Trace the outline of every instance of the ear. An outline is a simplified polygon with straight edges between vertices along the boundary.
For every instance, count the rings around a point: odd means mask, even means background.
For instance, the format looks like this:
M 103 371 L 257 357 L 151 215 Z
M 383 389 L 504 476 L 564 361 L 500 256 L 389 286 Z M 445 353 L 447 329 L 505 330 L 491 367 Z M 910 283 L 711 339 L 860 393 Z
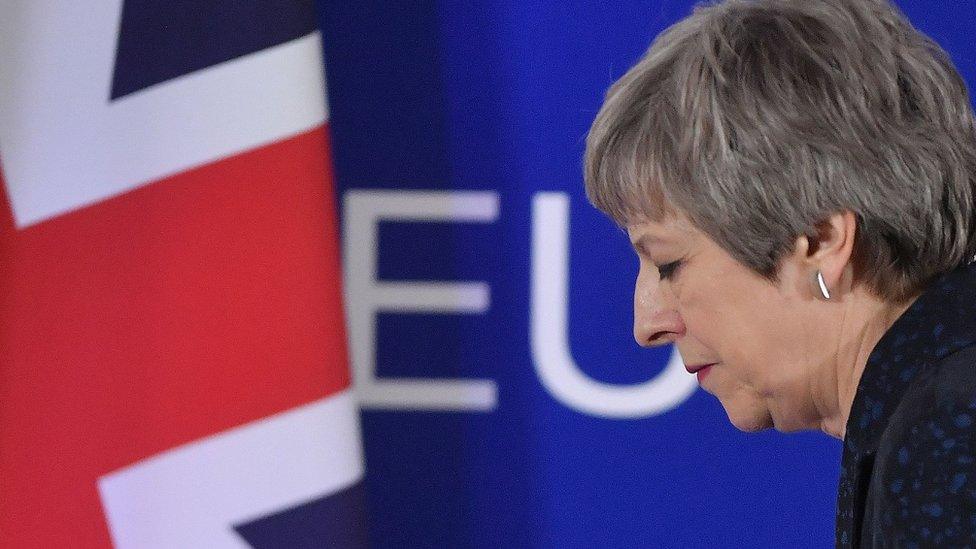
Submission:
M 857 228 L 857 218 L 853 212 L 846 210 L 832 215 L 815 226 L 815 234 L 798 236 L 792 259 L 799 269 L 813 280 L 818 270 L 822 273 L 826 285 L 833 292 L 840 290 L 846 291 L 851 279 L 852 269 L 850 268 Z

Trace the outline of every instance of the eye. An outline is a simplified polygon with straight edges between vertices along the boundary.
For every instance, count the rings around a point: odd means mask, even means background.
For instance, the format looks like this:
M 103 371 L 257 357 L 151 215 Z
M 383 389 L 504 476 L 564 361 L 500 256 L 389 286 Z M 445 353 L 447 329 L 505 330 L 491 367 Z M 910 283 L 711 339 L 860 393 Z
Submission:
M 680 265 L 682 261 L 678 260 L 657 267 L 659 274 L 660 280 L 666 280 L 672 278 L 676 270 Z

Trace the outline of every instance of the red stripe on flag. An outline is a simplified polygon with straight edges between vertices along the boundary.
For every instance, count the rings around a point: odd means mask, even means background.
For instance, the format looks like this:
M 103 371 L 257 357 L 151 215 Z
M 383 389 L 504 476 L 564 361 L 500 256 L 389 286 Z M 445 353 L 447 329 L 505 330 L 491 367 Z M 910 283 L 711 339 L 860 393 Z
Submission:
M 0 213 L 0 508 L 0 547 L 108 545 L 108 535 L 97 493 L 97 477 L 175 446 L 333 394 L 349 385 L 341 300 L 337 226 L 325 128 L 184 173 L 18 232 L 8 210 Z

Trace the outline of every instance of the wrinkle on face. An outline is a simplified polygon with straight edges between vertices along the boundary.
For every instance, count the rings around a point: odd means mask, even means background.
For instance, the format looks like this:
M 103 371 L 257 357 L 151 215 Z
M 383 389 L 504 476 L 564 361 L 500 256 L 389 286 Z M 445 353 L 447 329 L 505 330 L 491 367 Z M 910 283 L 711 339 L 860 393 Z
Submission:
M 804 386 L 809 384 L 810 365 L 797 365 L 792 349 L 814 348 L 809 342 L 797 340 L 802 332 L 791 319 L 789 305 L 797 298 L 791 290 L 778 287 L 734 259 L 707 236 L 684 219 L 670 217 L 660 222 L 646 221 L 627 228 L 641 262 L 641 268 L 657 270 L 652 266 L 680 259 L 682 263 L 671 279 L 661 281 L 654 271 L 639 273 L 635 290 L 635 323 L 647 321 L 649 313 L 666 314 L 671 311 L 658 311 L 661 306 L 670 307 L 686 328 L 674 342 L 685 363 L 719 362 L 703 382 L 703 388 L 720 399 L 733 423 L 742 430 L 755 430 L 772 426 L 774 415 L 784 417 L 783 424 L 790 426 L 798 422 L 788 417 L 796 414 L 789 401 L 806 402 L 811 398 Z M 666 294 L 667 300 L 655 304 L 653 298 L 661 299 Z

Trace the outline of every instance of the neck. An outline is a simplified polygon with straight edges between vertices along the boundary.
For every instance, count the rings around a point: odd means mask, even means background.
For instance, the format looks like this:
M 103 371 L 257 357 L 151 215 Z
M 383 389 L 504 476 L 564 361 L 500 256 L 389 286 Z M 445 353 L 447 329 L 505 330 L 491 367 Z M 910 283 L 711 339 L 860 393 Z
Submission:
M 903 304 L 883 303 L 873 296 L 863 293 L 852 293 L 837 305 L 843 308 L 838 311 L 841 316 L 836 338 L 835 354 L 827 367 L 827 375 L 821 378 L 821 398 L 815 401 L 820 419 L 820 429 L 825 433 L 843 441 L 858 385 L 866 367 L 869 356 L 882 337 L 901 315 L 912 305 L 917 295 Z

